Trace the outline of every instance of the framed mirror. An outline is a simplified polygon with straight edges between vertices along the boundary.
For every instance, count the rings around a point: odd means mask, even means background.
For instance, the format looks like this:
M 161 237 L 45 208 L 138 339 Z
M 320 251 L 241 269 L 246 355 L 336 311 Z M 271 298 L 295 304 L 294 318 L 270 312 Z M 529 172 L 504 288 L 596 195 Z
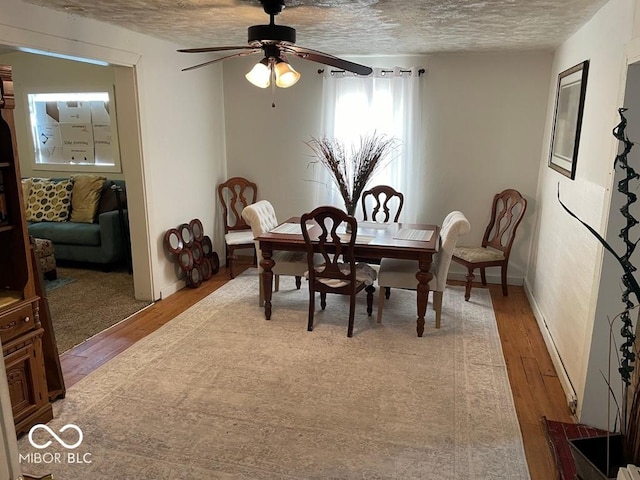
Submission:
M 203 253 L 203 254 L 206 258 L 210 257 L 213 251 L 212 242 L 209 236 L 204 236 L 201 242 L 201 246 Z
M 192 253 L 189 249 L 185 249 L 178 254 L 178 262 L 181 268 L 185 271 L 189 271 L 193 269 L 194 263 Z
M 205 258 L 203 252 L 200 242 L 196 241 L 195 240 L 192 246 L 191 245 L 191 250 L 193 258 L 194 261 L 196 265 L 200 265 L 204 259 Z
M 202 273 L 203 280 L 209 280 L 212 276 L 212 270 L 211 265 L 208 259 L 204 259 L 204 260 L 199 266 L 200 269 Z
M 212 274 L 217 274 L 220 266 L 218 254 L 216 252 L 212 252 L 211 256 L 207 257 L 207 261 L 209 262 L 211 266 Z
M 184 246 L 182 239 L 177 229 L 173 228 L 166 231 L 164 239 L 164 243 L 166 247 L 169 252 L 176 255 L 180 253 Z
M 191 247 L 194 241 L 194 237 L 190 225 L 185 223 L 185 224 L 180 225 L 178 229 L 182 238 L 184 246 L 187 247 Z
M 200 286 L 200 285 L 202 281 L 202 275 L 200 270 L 199 267 L 195 267 L 189 271 L 187 275 L 188 277 L 188 282 L 189 286 L 194 287 L 194 288 Z
M 204 233 L 203 231 L 203 227 L 201 221 L 198 219 L 193 219 L 189 224 L 191 228 L 195 241 L 199 241 L 198 242 L 202 241 Z

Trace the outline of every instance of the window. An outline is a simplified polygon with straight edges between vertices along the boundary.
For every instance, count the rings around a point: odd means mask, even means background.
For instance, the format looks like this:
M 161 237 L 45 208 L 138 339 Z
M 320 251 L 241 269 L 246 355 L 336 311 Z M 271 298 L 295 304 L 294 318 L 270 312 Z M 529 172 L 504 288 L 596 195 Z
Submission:
M 374 176 L 368 185 L 387 184 L 404 193 L 406 201 L 402 216 L 403 221 L 416 222 L 419 195 L 413 194 L 419 192 L 419 184 L 423 168 L 421 138 L 421 115 L 423 102 L 421 98 L 420 75 L 423 71 L 417 68 L 401 69 L 397 67 L 393 69 L 376 68 L 371 76 L 361 77 L 342 71 L 325 71 L 323 83 L 323 123 L 324 135 L 343 142 L 346 148 L 359 144 L 361 136 L 375 132 L 395 138 L 400 145 L 392 162 Z M 320 204 L 326 201 L 339 205 L 339 196 L 326 191 L 319 191 L 317 200 Z M 325 178 L 319 178 L 320 183 L 328 184 Z
M 121 172 L 114 104 L 111 100 L 113 96 L 108 90 L 99 92 L 55 93 L 28 93 L 29 114 L 34 148 L 34 170 L 63 170 L 102 172 Z

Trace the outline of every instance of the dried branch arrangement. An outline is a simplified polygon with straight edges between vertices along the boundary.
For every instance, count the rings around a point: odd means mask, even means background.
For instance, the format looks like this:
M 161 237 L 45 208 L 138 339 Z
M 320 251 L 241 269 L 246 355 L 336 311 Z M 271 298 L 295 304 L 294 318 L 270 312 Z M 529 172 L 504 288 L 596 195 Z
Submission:
M 360 138 L 359 146 L 355 146 L 347 152 L 343 142 L 325 137 L 319 138 L 314 137 L 306 144 L 313 150 L 318 162 L 328 170 L 332 177 L 332 181 L 338 189 L 344 201 L 346 210 L 349 215 L 353 215 L 360 197 L 368 182 L 375 173 L 388 163 L 386 158 L 397 146 L 396 139 L 374 132 Z

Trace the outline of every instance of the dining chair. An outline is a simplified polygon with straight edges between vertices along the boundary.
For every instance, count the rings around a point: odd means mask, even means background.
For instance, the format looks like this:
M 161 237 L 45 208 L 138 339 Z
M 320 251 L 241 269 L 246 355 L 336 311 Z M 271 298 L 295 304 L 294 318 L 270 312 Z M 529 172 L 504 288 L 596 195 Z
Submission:
M 404 195 L 400 192 L 396 191 L 393 187 L 386 185 L 377 185 L 363 192 L 361 202 L 364 221 L 372 221 L 381 223 L 398 222 L 404 203 Z M 365 261 L 377 268 L 380 260 L 370 259 L 359 259 Z M 385 292 L 386 298 L 390 299 L 390 288 L 386 287 Z
M 508 296 L 507 281 L 507 270 L 510 253 L 515 237 L 516 231 L 526 211 L 527 201 L 517 190 L 507 189 L 495 195 L 492 204 L 491 217 L 484 234 L 481 246 L 460 246 L 455 248 L 452 259 L 455 262 L 465 266 L 468 272 L 466 277 L 465 300 L 469 301 L 474 276 L 473 271 L 478 268 L 480 269 L 482 285 L 487 286 L 485 269 L 489 267 L 500 267 L 502 290 L 504 296 Z
M 385 185 L 379 185 L 363 192 L 361 201 L 364 221 L 368 220 L 386 223 L 391 221 L 397 223 L 403 207 L 404 201 L 404 195 L 400 192 L 396 191 L 393 187 Z
M 238 258 L 234 251 L 242 249 L 252 249 L 254 256 L 254 265 L 256 261 L 256 255 L 254 245 L 254 237 L 250 227 L 241 216 L 242 211 L 247 205 L 255 203 L 257 198 L 257 185 L 243 177 L 233 177 L 218 185 L 218 195 L 222 208 L 222 216 L 224 224 L 225 238 L 225 256 L 230 278 L 234 279 L 234 263 Z
M 275 275 L 275 282 L 274 290 L 279 291 L 279 279 L 280 275 L 285 275 L 294 276 L 297 290 L 301 288 L 301 280 L 308 268 L 307 257 L 306 252 L 275 251 L 272 258 L 275 262 L 272 271 Z M 275 210 L 272 204 L 266 200 L 261 200 L 245 207 L 242 212 L 242 216 L 251 229 L 254 239 L 278 226 L 278 222 Z M 264 307 L 264 293 L 261 275 L 258 277 L 259 287 L 259 305 Z M 256 239 L 255 246 L 258 262 L 258 270 L 261 274 L 263 270 L 260 264 L 262 254 L 259 243 Z
M 435 328 L 440 328 L 441 322 L 443 293 L 445 289 L 449 269 L 454 249 L 460 235 L 464 235 L 470 231 L 470 224 L 465 215 L 459 211 L 452 211 L 444 218 L 440 233 L 440 241 L 438 253 L 434 255 L 431 270 L 433 277 L 429 284 L 429 291 L 433 293 L 433 306 L 436 317 Z M 378 285 L 380 289 L 378 297 L 378 304 L 377 323 L 381 323 L 385 297 L 382 291 L 382 287 L 390 287 L 411 290 L 417 290 L 417 283 L 416 274 L 419 270 L 419 263 L 413 260 L 382 258 L 378 274 Z
M 367 293 L 367 313 L 371 317 L 373 304 L 374 282 L 376 278 L 376 272 L 367 264 L 363 262 L 356 262 L 354 255 L 354 249 L 357 233 L 357 220 L 340 209 L 330 206 L 321 206 L 302 216 L 300 221 L 307 252 L 309 289 L 309 299 L 308 332 L 313 330 L 315 307 L 315 292 L 320 293 L 322 311 L 326 308 L 326 293 L 348 295 L 350 299 L 349 319 L 348 323 L 347 336 L 352 338 L 354 323 L 356 294 L 364 289 Z M 318 225 L 320 230 L 317 240 L 311 238 L 306 223 L 313 223 Z M 316 252 L 321 256 L 321 262 L 315 264 Z M 348 234 L 346 226 L 350 227 Z

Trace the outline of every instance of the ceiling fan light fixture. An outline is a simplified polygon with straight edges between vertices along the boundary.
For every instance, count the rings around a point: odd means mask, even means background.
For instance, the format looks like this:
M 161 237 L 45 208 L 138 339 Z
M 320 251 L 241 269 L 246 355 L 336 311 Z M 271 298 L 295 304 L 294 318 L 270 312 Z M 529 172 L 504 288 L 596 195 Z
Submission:
M 255 65 L 245 76 L 248 81 L 254 85 L 260 88 L 265 88 L 269 87 L 270 83 L 271 71 L 269 66 L 269 62 L 267 58 L 263 58 L 260 62 L 256 63 Z
M 279 58 L 274 67 L 276 81 L 276 85 L 281 88 L 287 88 L 292 86 L 297 83 L 301 76 L 293 67 L 285 61 Z

